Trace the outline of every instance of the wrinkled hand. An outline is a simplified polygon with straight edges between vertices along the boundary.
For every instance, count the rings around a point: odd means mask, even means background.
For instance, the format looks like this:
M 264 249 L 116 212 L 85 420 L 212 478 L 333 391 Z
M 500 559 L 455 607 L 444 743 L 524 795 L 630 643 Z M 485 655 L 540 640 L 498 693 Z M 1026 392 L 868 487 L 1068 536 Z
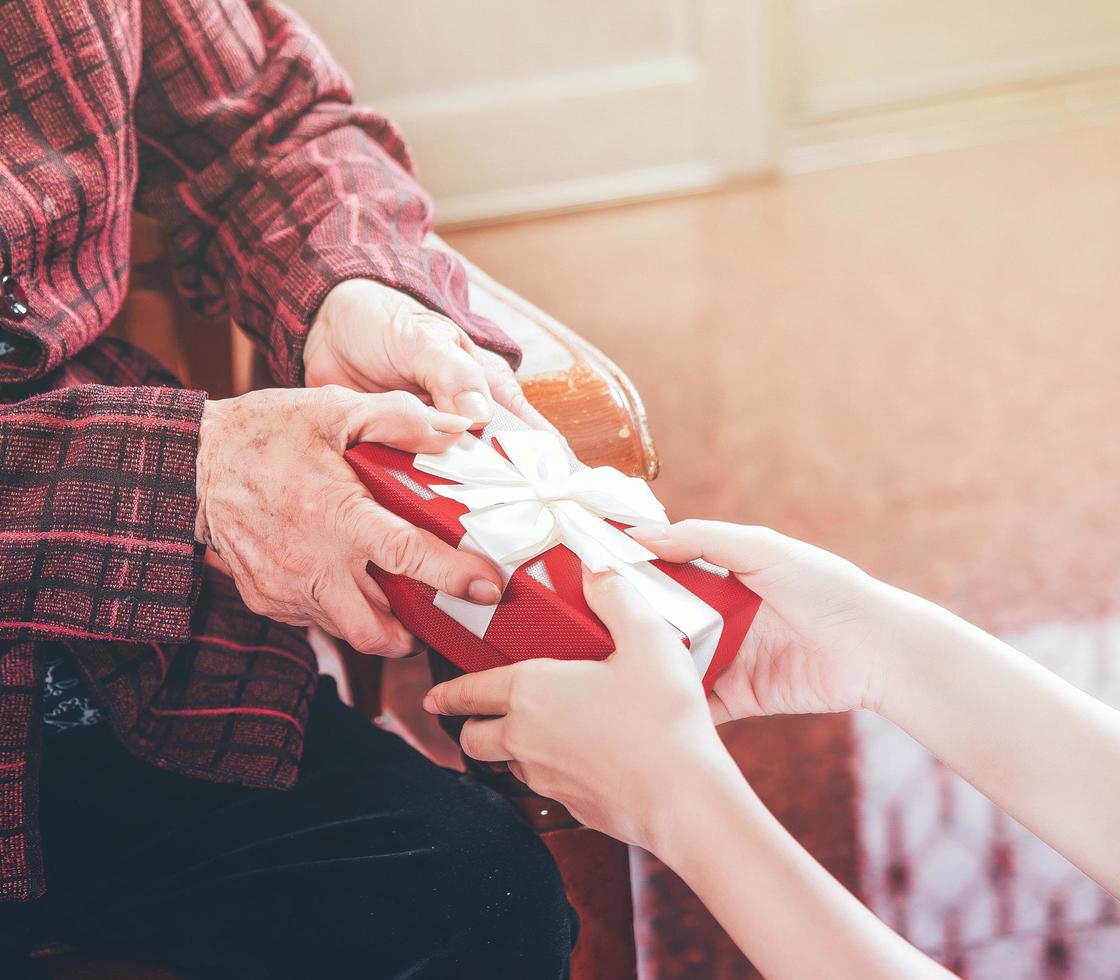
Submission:
M 462 730 L 461 742 L 464 752 L 481 761 L 510 761 L 510 771 L 541 795 L 561 801 L 580 822 L 631 843 L 653 847 L 657 816 L 663 809 L 666 773 L 684 773 L 714 765 L 726 757 L 705 704 L 702 685 L 679 635 L 634 588 L 613 572 L 595 576 L 585 573 L 585 593 L 589 604 L 611 632 L 617 650 L 605 661 L 532 660 L 460 677 L 434 687 L 424 699 L 427 711 L 449 715 L 472 715 Z
M 295 626 L 316 624 L 361 651 L 389 656 L 406 654 L 420 648 L 390 612 L 384 595 L 365 569 L 369 560 L 387 571 L 407 575 L 453 595 L 492 605 L 500 599 L 500 574 L 485 560 L 454 548 L 376 505 L 342 456 L 348 447 L 363 440 L 383 443 L 411 452 L 440 452 L 452 444 L 470 425 L 469 419 L 436 411 L 409 393 L 362 394 L 336 386 L 312 389 L 255 391 L 237 398 L 207 402 L 203 413 L 197 465 L 197 540 L 212 547 L 228 566 L 245 603 L 252 611 Z
M 492 402 L 498 403 L 536 429 L 551 427 L 526 399 L 506 359 L 476 345 L 455 323 L 409 296 L 383 284 L 371 280 L 355 279 L 338 284 L 326 297 L 309 332 L 304 351 L 305 383 L 309 388 L 332 383 L 365 392 L 405 390 L 421 395 L 443 411 L 466 416 L 479 426 L 489 421 L 493 413 Z
M 886 678 L 897 623 L 907 600 L 918 600 L 869 576 L 849 562 L 830 553 L 766 528 L 690 520 L 667 527 L 632 528 L 628 533 L 660 557 L 677 563 L 702 558 L 728 569 L 764 600 L 734 663 L 717 679 L 709 701 L 717 724 L 735 718 L 771 714 L 836 712 L 862 707 L 877 708 Z

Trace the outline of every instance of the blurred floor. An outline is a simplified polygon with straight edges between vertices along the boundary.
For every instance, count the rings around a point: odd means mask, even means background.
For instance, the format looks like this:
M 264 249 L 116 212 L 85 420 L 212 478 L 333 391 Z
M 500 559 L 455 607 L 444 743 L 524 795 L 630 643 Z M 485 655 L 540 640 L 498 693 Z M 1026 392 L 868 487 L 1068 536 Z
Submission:
M 768 524 L 846 555 L 880 577 L 933 598 L 988 629 L 1016 638 L 1099 693 L 1119 693 L 1120 530 L 1116 518 L 1120 476 L 1120 123 L 1024 141 L 812 175 L 701 196 L 447 234 L 448 240 L 482 267 L 588 337 L 623 364 L 645 396 L 664 466 L 657 492 L 676 516 L 705 516 Z M 729 727 L 728 741 L 760 792 L 818 856 L 893 923 L 973 977 L 1104 977 L 1120 976 L 1120 926 L 1115 907 L 1049 852 L 975 802 L 945 804 L 967 792 L 915 747 L 871 718 L 765 719 Z M 671 875 L 651 869 L 642 896 L 646 978 L 743 977 L 751 971 Z

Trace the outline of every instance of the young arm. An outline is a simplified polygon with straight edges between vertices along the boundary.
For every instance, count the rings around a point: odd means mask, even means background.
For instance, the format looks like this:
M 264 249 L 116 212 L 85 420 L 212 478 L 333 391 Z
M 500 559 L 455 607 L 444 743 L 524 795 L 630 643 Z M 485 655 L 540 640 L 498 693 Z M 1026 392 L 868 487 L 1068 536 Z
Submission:
M 666 811 L 653 851 L 687 883 L 763 975 L 771 978 L 822 976 L 867 980 L 905 976 L 916 980 L 949 977 L 949 973 L 900 937 L 832 877 L 775 819 L 729 760 L 712 771 L 695 770 L 673 779 L 673 802 Z
M 825 976 L 843 978 L 943 977 L 946 973 L 884 925 L 822 868 L 777 822 L 745 782 L 714 731 L 697 676 L 677 634 L 617 575 L 590 577 L 585 586 L 589 603 L 611 631 L 617 652 L 605 663 L 534 661 L 463 677 L 432 689 L 424 705 L 434 712 L 488 716 L 468 720 L 462 734 L 463 750 L 482 761 L 513 760 L 509 768 L 541 794 L 561 800 L 584 823 L 653 851 L 680 874 L 712 911 L 751 960 L 767 977 Z
M 766 529 L 687 520 L 666 530 L 634 534 L 647 546 L 670 561 L 703 557 L 730 568 L 766 600 L 736 662 L 716 684 L 713 711 L 719 720 L 758 714 L 835 711 L 864 706 L 892 720 L 991 799 L 1115 895 L 1120 895 L 1120 856 L 1113 839 L 1120 820 L 1120 713 L 1082 692 L 1007 645 L 931 603 L 877 581 L 840 558 Z
M 1080 690 L 1002 642 L 936 606 L 905 594 L 896 599 L 906 613 L 897 657 L 892 658 L 878 710 L 922 743 L 926 748 L 1111 893 L 1120 897 L 1120 851 L 1115 844 L 1115 829 L 1120 823 L 1120 713 Z
M 992 637 L 925 601 L 876 581 L 844 560 L 766 529 L 690 521 L 665 529 L 633 530 L 634 536 L 669 561 L 703 558 L 732 569 L 765 600 L 736 661 L 717 682 L 708 706 L 717 721 L 762 714 L 874 709 L 892 719 L 1111 891 L 1120 892 L 1112 829 L 1120 819 L 1120 717 Z M 582 822 L 655 851 L 689 883 L 747 953 L 769 975 L 926 975 L 939 970 L 875 920 L 780 828 L 745 784 L 713 734 L 695 719 L 696 678 L 686 683 L 678 640 L 633 596 L 626 619 L 597 598 L 594 583 L 588 599 L 616 638 L 617 652 L 603 664 L 537 661 L 469 676 L 432 689 L 425 706 L 444 713 L 499 716 L 468 721 L 463 737 L 464 750 L 482 760 L 512 759 L 511 770 L 540 793 L 563 801 Z

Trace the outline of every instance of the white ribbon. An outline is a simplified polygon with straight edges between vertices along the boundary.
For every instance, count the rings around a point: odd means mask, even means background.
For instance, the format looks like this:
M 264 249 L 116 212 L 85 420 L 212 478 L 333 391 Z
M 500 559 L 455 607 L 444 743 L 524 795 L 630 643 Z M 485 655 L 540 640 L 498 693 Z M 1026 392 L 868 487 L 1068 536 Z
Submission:
M 698 671 L 702 677 L 713 658 L 723 627 L 723 617 L 709 605 L 649 563 L 656 555 L 609 523 L 607 519 L 630 525 L 665 520 L 665 510 L 645 482 L 608 467 L 572 469 L 562 441 L 552 432 L 530 430 L 501 432 L 497 438 L 508 460 L 480 439 L 467 434 L 441 454 L 417 454 L 414 465 L 420 471 L 456 483 L 431 485 L 432 492 L 456 501 L 469 510 L 459 519 L 467 532 L 458 548 L 486 556 L 500 568 L 504 586 L 520 566 L 561 543 L 567 547 L 593 572 L 618 571 L 687 639 Z M 434 604 L 482 639 L 497 608 L 478 605 L 440 592 Z

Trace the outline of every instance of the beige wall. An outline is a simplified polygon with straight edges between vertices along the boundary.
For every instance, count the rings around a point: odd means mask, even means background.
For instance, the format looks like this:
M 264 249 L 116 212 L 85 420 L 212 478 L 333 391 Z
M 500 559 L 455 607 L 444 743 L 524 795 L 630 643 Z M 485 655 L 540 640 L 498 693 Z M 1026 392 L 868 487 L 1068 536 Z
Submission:
M 811 117 L 956 96 L 995 86 L 1011 86 L 1080 73 L 1115 69 L 1120 62 L 1120 3 L 1113 0 L 860 0 L 799 0 L 796 13 L 799 48 L 797 90 L 799 111 Z
M 1120 2 L 1114 0 L 566 0 L 417 0 L 393 4 L 380 0 L 289 0 L 319 30 L 354 78 L 360 99 L 378 104 L 403 125 L 445 222 L 483 219 L 707 186 L 735 175 L 808 169 L 982 141 L 1079 117 L 1120 111 Z
M 1089 115 L 1115 115 L 1120 109 L 1120 4 L 1115 0 L 797 0 L 785 5 L 783 65 L 786 72 L 783 165 L 792 170 L 832 166 L 852 160 L 872 159 L 984 141 L 1057 125 Z

